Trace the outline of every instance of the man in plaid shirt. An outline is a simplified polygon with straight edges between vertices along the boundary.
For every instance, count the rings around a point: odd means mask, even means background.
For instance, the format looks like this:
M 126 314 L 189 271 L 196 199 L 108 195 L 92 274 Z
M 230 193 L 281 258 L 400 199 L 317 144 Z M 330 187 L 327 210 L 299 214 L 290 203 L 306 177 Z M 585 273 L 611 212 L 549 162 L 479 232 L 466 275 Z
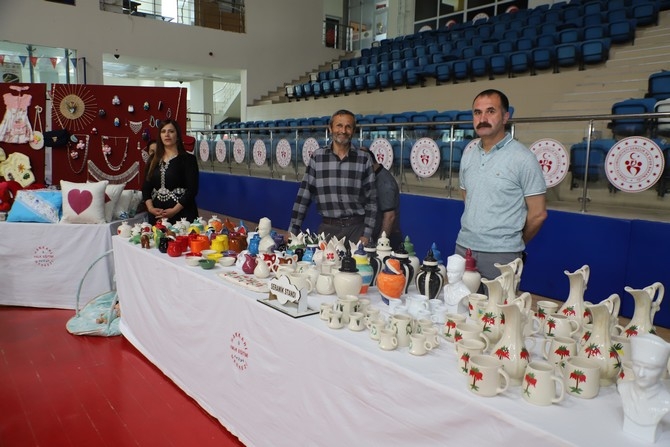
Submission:
M 317 206 L 317 211 L 322 217 L 322 222 L 317 232 L 340 238 L 345 237 L 351 242 L 368 244 L 374 230 L 377 212 L 377 197 L 374 172 L 370 156 L 354 147 L 351 142 L 356 127 L 354 114 L 346 110 L 339 110 L 332 115 L 329 125 L 332 141 L 332 145 L 317 149 L 312 155 L 301 183 L 293 208 L 289 231 L 294 234 L 298 234 L 310 204 L 314 200 Z

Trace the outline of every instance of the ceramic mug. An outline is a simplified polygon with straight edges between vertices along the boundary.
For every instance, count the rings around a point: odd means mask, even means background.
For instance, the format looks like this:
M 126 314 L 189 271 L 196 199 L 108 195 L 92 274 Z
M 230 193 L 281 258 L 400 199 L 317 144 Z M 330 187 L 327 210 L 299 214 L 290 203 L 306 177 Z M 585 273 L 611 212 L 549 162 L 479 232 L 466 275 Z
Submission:
M 426 336 L 423 334 L 412 334 L 410 337 L 409 351 L 411 355 L 420 356 L 425 355 L 429 351 L 433 349 L 431 343 L 426 340 Z
M 348 324 L 350 319 L 350 313 L 354 312 L 354 308 L 358 301 L 358 297 L 354 295 L 345 295 L 337 299 L 335 306 L 336 309 L 342 312 L 343 322 L 344 324 Z
M 481 340 L 485 342 L 485 350 L 489 349 L 490 342 L 487 336 L 483 333 L 482 328 L 479 324 L 474 323 L 465 321 L 465 322 L 457 323 L 454 334 L 454 341 L 456 342 L 462 339 L 477 339 Z
M 444 302 L 440 299 L 438 298 L 428 299 L 429 307 L 430 312 L 435 312 L 436 308 L 445 307 Z
M 406 295 L 405 302 L 408 307 L 408 313 L 413 316 L 417 317 L 416 312 L 420 310 L 424 310 L 430 312 L 428 298 L 422 295 Z
M 548 301 L 542 300 L 537 302 L 536 307 L 536 311 L 535 316 L 541 320 L 542 322 L 546 321 L 547 317 L 556 313 L 559 307 L 559 303 L 552 301 Z
M 329 312 L 328 321 L 328 326 L 332 329 L 339 329 L 345 326 L 342 320 L 343 315 L 341 311 L 337 310 L 332 310 Z
M 579 322 L 564 315 L 560 314 L 550 314 L 545 320 L 543 328 L 545 337 L 553 337 L 558 336 L 567 337 L 571 337 L 578 333 L 580 329 Z
M 397 338 L 393 329 L 381 329 L 380 334 L 379 345 L 382 350 L 394 350 L 398 346 L 398 342 Z
M 465 315 L 454 313 L 446 313 L 446 320 L 443 326 L 443 335 L 447 341 L 453 342 L 454 340 L 455 328 L 458 323 L 465 323 L 466 319 Z
M 467 376 L 468 387 L 472 393 L 485 397 L 491 397 L 506 391 L 509 385 L 510 381 L 508 374 L 504 371 L 502 361 L 494 357 L 487 355 L 475 355 L 470 360 L 470 369 Z
M 369 320 L 367 324 L 368 328 L 370 332 L 370 338 L 374 340 L 379 340 L 382 330 L 386 329 L 386 321 L 383 319 L 377 319 L 373 320 Z
M 352 312 L 349 316 L 350 318 L 348 328 L 353 331 L 361 331 L 365 329 L 364 314 L 360 312 Z
M 473 356 L 483 354 L 486 347 L 486 345 L 483 341 L 474 339 L 462 339 L 455 343 L 459 369 L 463 375 L 469 375 L 470 365 L 470 361 Z
M 391 330 L 395 331 L 395 334 L 397 338 L 397 345 L 400 347 L 405 347 L 409 346 L 410 341 L 410 337 L 412 333 L 412 319 L 409 315 L 403 314 L 398 314 L 391 317 Z
M 320 304 L 319 313 L 319 317 L 321 320 L 328 321 L 329 319 L 329 315 L 331 311 L 333 308 L 332 304 L 328 303 L 322 303 Z
M 400 313 L 407 313 L 407 308 L 402 300 L 403 299 L 390 299 L 389 302 L 388 307 L 389 305 L 389 310 L 390 314 L 399 313 L 395 311 L 398 306 L 405 306 L 403 312 Z
M 430 343 L 432 348 L 434 348 L 438 347 L 440 343 L 440 339 L 438 335 L 438 329 L 434 327 L 431 327 L 427 328 L 422 328 L 422 334 L 426 336 L 426 340 Z
M 619 362 L 623 364 L 625 362 L 631 361 L 631 340 L 629 337 L 618 335 L 612 335 L 611 338 L 612 346 L 612 350 L 616 351 L 616 353 L 619 357 Z M 612 352 L 609 354 L 612 355 Z
M 438 307 L 437 309 L 432 311 L 431 320 L 436 324 L 441 325 L 439 326 L 446 324 L 448 312 L 446 306 L 441 306 L 443 307 Z
M 564 337 L 559 336 L 545 339 L 543 343 L 542 350 L 543 356 L 550 364 L 562 366 L 566 359 L 577 355 L 577 344 L 575 340 L 569 337 Z
M 335 293 L 333 274 L 327 274 L 321 273 L 318 277 L 315 286 L 317 293 L 321 295 L 331 295 Z
M 411 314 L 417 321 L 420 320 L 430 320 L 432 325 L 432 321 L 431 319 L 432 315 L 430 311 L 425 309 L 418 309 L 413 315 Z
M 376 317 L 379 317 L 381 313 L 380 309 L 371 307 L 368 307 L 365 311 L 366 319 L 376 319 Z
M 358 312 L 365 314 L 371 303 L 370 299 L 366 298 L 358 298 L 357 306 L 356 307 Z
M 413 332 L 419 333 L 423 333 L 424 329 L 431 328 L 435 327 L 434 326 L 432 321 L 433 320 L 424 318 L 424 319 L 413 320 Z
M 565 386 L 561 378 L 555 375 L 555 366 L 545 362 L 537 361 L 531 361 L 526 368 L 522 384 L 522 398 L 533 405 L 546 406 L 562 401 L 565 396 Z
M 596 359 L 581 357 L 572 357 L 566 360 L 565 364 L 562 368 L 564 383 L 566 387 L 566 393 L 576 397 L 587 399 L 593 398 L 598 395 L 600 387 L 600 362 Z
M 477 293 L 473 293 L 468 296 L 468 306 L 469 318 L 478 321 L 482 315 L 482 309 L 485 304 L 488 300 L 487 295 Z

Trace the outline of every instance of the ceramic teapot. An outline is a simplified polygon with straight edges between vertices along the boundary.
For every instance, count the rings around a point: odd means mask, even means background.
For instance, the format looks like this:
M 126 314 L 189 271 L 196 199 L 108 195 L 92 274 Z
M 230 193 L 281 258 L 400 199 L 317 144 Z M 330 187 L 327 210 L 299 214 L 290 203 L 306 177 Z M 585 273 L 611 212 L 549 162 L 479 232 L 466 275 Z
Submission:
M 126 238 L 130 238 L 132 234 L 132 228 L 128 223 L 127 221 L 122 221 L 121 225 L 117 228 L 117 234 L 121 237 Z

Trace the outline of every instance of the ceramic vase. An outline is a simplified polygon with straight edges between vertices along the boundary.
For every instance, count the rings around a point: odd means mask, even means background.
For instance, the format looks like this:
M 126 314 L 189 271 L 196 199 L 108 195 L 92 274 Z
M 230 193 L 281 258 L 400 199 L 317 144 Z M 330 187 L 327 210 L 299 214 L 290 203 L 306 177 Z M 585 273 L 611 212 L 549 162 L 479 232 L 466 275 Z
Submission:
M 120 237 L 125 238 L 130 238 L 132 234 L 132 228 L 128 223 L 127 221 L 122 221 L 121 225 L 117 228 L 117 233 Z
M 481 283 L 481 275 L 477 269 L 476 261 L 472 255 L 472 251 L 468 248 L 465 255 L 465 269 L 462 280 L 467 286 L 471 293 L 477 293 L 480 287 Z
M 362 283 L 361 288 L 359 294 L 366 294 L 371 283 L 375 272 L 369 262 L 362 243 L 358 247 L 356 251 L 353 255 L 353 257 L 355 260 L 358 273 L 362 278 Z
M 523 263 L 520 257 L 515 259 L 515 260 L 507 264 L 494 263 L 494 266 L 502 273 L 508 271 L 512 273 L 512 280 L 505 291 L 506 295 L 506 301 L 510 302 L 515 298 L 518 293 L 519 286 L 523 269 Z
M 506 297 L 504 293 L 507 289 L 512 280 L 510 271 L 504 273 L 492 280 L 482 279 L 482 283 L 486 286 L 488 298 L 488 301 L 479 318 L 479 323 L 482 328 L 483 333 L 487 336 L 492 343 L 496 343 L 500 338 L 502 334 L 502 327 L 503 321 L 499 306 L 503 305 Z
M 406 236 L 404 241 L 403 246 L 408 255 L 408 259 L 412 267 L 414 276 L 410 281 L 412 286 L 414 283 L 415 277 L 418 273 L 421 267 L 421 262 L 416 255 L 413 244 L 408 236 Z
M 333 279 L 336 295 L 340 298 L 350 295 L 358 296 L 363 282 L 362 276 L 358 274 L 356 263 L 351 254 L 348 248 L 347 248 L 341 262 L 341 267 L 336 272 Z
M 664 295 L 664 288 L 663 284 L 659 282 L 655 283 L 642 289 L 634 289 L 627 286 L 623 289 L 633 296 L 635 306 L 633 315 L 628 325 L 623 328 L 623 335 L 630 337 L 643 333 L 656 333 L 653 323 L 654 317 L 660 308 L 661 303 Z
M 425 296 L 429 299 L 437 298 L 444 284 L 444 278 L 440 273 L 437 260 L 434 258 L 432 250 L 429 250 L 427 255 L 424 259 L 423 263 L 416 277 L 416 286 L 420 294 Z
M 377 277 L 381 270 L 383 266 L 382 262 L 377 255 L 377 251 L 375 245 L 369 245 L 364 248 L 365 252 L 368 257 L 368 262 L 372 269 L 372 277 L 370 282 L 370 286 L 375 286 L 376 284 Z
M 616 308 L 618 313 L 618 307 L 616 304 L 620 299 L 616 293 L 598 304 L 585 304 L 586 308 L 589 312 L 593 320 L 586 342 L 579 347 L 578 356 L 596 359 L 600 364 L 600 386 L 606 386 L 611 385 L 615 380 L 621 368 L 621 362 L 617 347 L 612 341 L 611 335 L 612 309 Z
M 393 251 L 390 257 L 392 259 L 397 259 L 400 263 L 406 282 L 403 291 L 407 295 L 409 287 L 413 284 L 415 273 L 414 267 L 412 265 L 408 254 L 402 246 L 397 249 L 397 251 Z
M 590 274 L 590 267 L 584 264 L 582 267 L 573 272 L 564 271 L 564 274 L 568 276 L 570 286 L 568 298 L 559 309 L 558 312 L 570 318 L 575 320 L 582 326 L 585 322 L 585 312 L 584 293 L 587 287 Z
M 393 251 L 390 245 L 390 241 L 386 235 L 386 234 L 383 230 L 377 242 L 376 248 L 378 257 L 381 261 L 383 265 L 387 257 L 390 257 Z
M 503 368 L 508 374 L 510 378 L 511 384 L 520 385 L 525 371 L 530 359 L 530 354 L 525 345 L 525 339 L 523 334 L 525 325 L 525 320 L 523 312 L 525 305 L 523 300 L 515 299 L 503 305 L 497 305 L 500 314 L 504 320 L 500 338 L 491 350 L 492 355 L 498 358 L 503 363 Z
M 402 267 L 398 259 L 388 258 L 384 263 L 384 267 L 377 277 L 377 287 L 382 297 L 383 302 L 388 305 L 391 300 L 399 300 L 405 288 L 406 280 Z

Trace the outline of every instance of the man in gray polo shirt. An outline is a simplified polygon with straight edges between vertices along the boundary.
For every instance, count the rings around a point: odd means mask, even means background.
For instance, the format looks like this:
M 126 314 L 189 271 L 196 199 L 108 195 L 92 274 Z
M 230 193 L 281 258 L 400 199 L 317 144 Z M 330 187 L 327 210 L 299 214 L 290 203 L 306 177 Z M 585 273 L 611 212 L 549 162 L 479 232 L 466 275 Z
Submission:
M 509 101 L 504 93 L 491 89 L 478 93 L 473 102 L 473 124 L 480 141 L 477 146 L 463 155 L 460 166 L 459 179 L 465 207 L 461 220 L 461 228 L 456 241 L 456 253 L 464 256 L 467 248 L 471 249 L 482 277 L 492 279 L 501 274 L 493 263 L 506 264 L 521 256 L 526 245 L 538 232 L 547 216 L 545 199 L 546 185 L 541 169 L 534 154 L 504 130 L 509 117 Z

